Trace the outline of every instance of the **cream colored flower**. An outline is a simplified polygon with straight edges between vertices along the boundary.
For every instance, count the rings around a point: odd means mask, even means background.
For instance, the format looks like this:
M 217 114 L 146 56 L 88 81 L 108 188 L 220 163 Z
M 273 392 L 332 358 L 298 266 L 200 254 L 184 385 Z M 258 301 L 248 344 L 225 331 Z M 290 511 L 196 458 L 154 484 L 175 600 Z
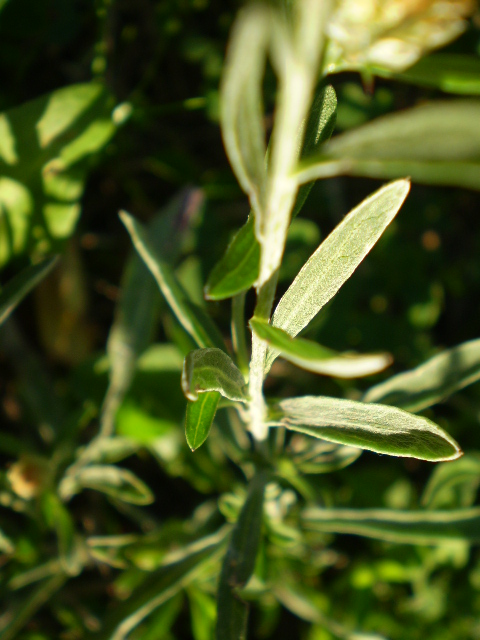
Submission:
M 446 44 L 458 36 L 466 28 L 466 18 L 472 14 L 478 6 L 475 0 L 338 0 L 327 29 L 329 40 L 327 49 L 325 66 L 328 73 L 348 69 L 358 69 L 378 66 L 396 71 L 401 71 L 413 64 L 423 55 L 431 50 Z

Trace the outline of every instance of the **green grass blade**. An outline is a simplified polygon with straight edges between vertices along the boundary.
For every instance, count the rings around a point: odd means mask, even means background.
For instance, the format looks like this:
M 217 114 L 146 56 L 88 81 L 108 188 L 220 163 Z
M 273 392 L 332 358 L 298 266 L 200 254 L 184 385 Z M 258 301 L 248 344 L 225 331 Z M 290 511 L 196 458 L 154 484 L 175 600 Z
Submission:
M 303 510 L 302 519 L 304 527 L 323 532 L 352 534 L 389 542 L 420 545 L 433 545 L 453 541 L 463 541 L 471 543 L 480 543 L 480 508 L 437 511 L 402 511 L 383 509 L 367 509 L 363 510 L 345 509 L 322 509 L 314 507 Z
M 348 214 L 344 219 L 324 241 L 302 268 L 290 287 L 281 299 L 274 313 L 272 324 L 294 337 L 312 320 L 352 274 L 380 237 L 385 229 L 398 212 L 408 193 L 411 184 L 406 180 L 399 180 L 383 187 L 370 196 Z M 267 357 L 267 372 L 277 354 L 270 352 Z
M 291 338 L 288 333 L 271 325 L 261 319 L 251 318 L 250 324 L 256 335 L 267 342 L 277 353 L 290 362 L 306 370 L 321 374 L 342 378 L 354 378 L 373 374 L 381 371 L 391 364 L 392 360 L 390 355 L 385 353 L 371 354 L 342 354 L 322 346 L 315 342 L 300 338 Z
M 203 310 L 190 301 L 186 293 L 177 280 L 171 267 L 159 257 L 149 242 L 146 231 L 142 225 L 126 212 L 120 212 L 120 216 L 131 237 L 137 251 L 151 272 L 168 304 L 179 322 L 200 347 L 217 347 L 225 350 L 225 344 L 216 326 Z
M 252 480 L 246 500 L 232 534 L 228 549 L 223 562 L 218 589 L 218 606 L 216 636 L 216 640 L 244 640 L 246 636 L 246 628 L 248 616 L 248 605 L 237 595 L 236 590 L 242 587 L 246 584 L 253 572 L 258 549 L 260 542 L 263 513 L 264 490 L 268 477 L 265 471 L 259 471 Z
M 278 410 L 280 415 L 273 417 L 272 426 L 278 426 L 340 444 L 354 446 L 384 454 L 434 461 L 452 460 L 458 458 L 462 453 L 457 443 L 450 436 L 434 423 L 426 419 L 388 405 L 368 404 L 355 401 L 319 396 L 306 396 L 282 400 L 273 411 Z
M 465 387 L 480 380 L 480 338 L 460 344 L 453 348 L 446 350 L 435 356 L 415 369 L 397 375 L 373 387 L 364 394 L 363 402 L 380 402 L 386 404 L 392 404 L 414 412 L 420 411 L 439 402 Z
M 226 353 L 220 349 L 211 348 L 195 350 L 189 353 L 185 359 L 182 375 L 182 388 L 186 397 L 190 400 L 196 401 L 199 393 L 210 391 L 216 391 L 228 399 L 236 401 L 247 401 L 244 376 Z
M 221 394 L 215 391 L 200 394 L 197 401 L 188 401 L 187 406 L 185 428 L 187 444 L 193 452 L 200 447 L 208 437 L 217 409 Z
M 0 325 L 6 320 L 20 302 L 50 271 L 57 262 L 58 257 L 54 257 L 45 260 L 35 265 L 27 267 L 11 279 L 0 291 Z

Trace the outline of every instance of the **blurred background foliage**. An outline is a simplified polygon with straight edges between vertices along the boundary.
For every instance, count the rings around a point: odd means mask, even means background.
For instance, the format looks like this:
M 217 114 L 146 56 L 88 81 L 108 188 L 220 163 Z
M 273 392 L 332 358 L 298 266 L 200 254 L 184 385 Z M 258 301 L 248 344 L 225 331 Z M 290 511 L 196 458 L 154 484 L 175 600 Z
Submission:
M 62 253 L 59 265 L 1 330 L 0 523 L 0 636 L 5 639 L 103 638 L 169 584 L 174 585 L 146 622 L 134 625 L 131 637 L 207 640 L 213 636 L 215 587 L 223 534 L 215 533 L 223 522 L 235 519 L 244 491 L 236 460 L 246 435 L 231 426 L 216 430 L 203 448 L 191 454 L 183 434 L 185 403 L 180 386 L 182 358 L 193 346 L 154 289 L 134 351 L 141 354 L 116 417 L 116 435 L 109 448 L 92 454 L 98 472 L 69 485 L 67 468 L 96 435 L 109 382 L 106 345 L 114 317 L 118 322 L 120 288 L 129 280 L 123 271 L 133 251 L 116 214 L 121 207 L 154 226 L 159 240 L 192 298 L 204 306 L 202 286 L 235 230 L 245 221 L 249 209 L 225 158 L 218 123 L 218 87 L 229 29 L 241 2 L 221 0 L 5 0 L 0 3 L 0 205 L 0 260 L 2 284 L 43 256 Z M 297 499 L 291 489 L 267 497 L 271 515 L 267 538 L 278 546 L 263 544 L 256 574 L 263 577 L 247 596 L 258 601 L 250 623 L 251 638 L 378 638 L 480 639 L 480 554 L 462 541 L 429 547 L 399 545 L 349 536 L 315 535 L 307 547 L 283 520 Z M 403 209 L 372 253 L 310 328 L 308 335 L 337 350 L 389 351 L 395 359 L 389 373 L 410 369 L 443 349 L 480 336 L 480 198 L 476 191 L 414 184 Z M 354 465 L 329 475 L 309 475 L 310 491 L 326 506 L 416 508 L 445 466 L 364 453 Z M 305 260 L 348 211 L 381 183 L 367 179 L 341 177 L 317 183 L 299 218 L 292 224 L 281 274 L 279 295 L 287 287 Z M 368 79 L 351 72 L 332 76 L 339 103 L 336 134 L 381 115 L 447 96 L 440 89 L 400 77 Z M 433 505 L 452 509 L 475 504 L 479 481 L 480 387 L 477 383 L 427 413 L 456 438 L 468 456 L 456 463 L 460 480 L 445 479 Z M 278 361 L 267 384 L 269 393 L 283 395 L 297 391 L 355 398 L 372 383 L 323 379 Z M 463 35 L 442 52 L 480 56 L 480 21 L 477 13 Z M 229 303 L 208 303 L 208 311 L 228 335 Z M 296 600 L 286 589 L 274 598 L 264 586 L 268 581 L 293 583 L 303 590 Z M 275 85 L 269 69 L 265 81 L 267 111 L 273 107 Z M 145 270 L 138 275 L 141 288 L 153 287 Z M 189 544 L 205 536 L 204 548 L 187 552 Z M 109 482 L 100 466 L 119 470 Z M 355 637 L 348 629 L 366 629 Z

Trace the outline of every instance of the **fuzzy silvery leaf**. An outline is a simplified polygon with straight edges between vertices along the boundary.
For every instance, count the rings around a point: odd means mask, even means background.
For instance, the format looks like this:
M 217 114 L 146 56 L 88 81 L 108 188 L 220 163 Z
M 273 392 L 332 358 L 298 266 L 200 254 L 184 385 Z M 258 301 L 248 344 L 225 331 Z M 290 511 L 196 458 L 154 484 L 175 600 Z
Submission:
M 236 401 L 247 401 L 244 376 L 226 353 L 220 349 L 212 348 L 194 350 L 189 353 L 185 359 L 182 375 L 182 389 L 189 400 L 197 400 L 199 393 L 211 391 L 216 391 L 228 399 Z
M 283 400 L 274 407 L 272 413 L 271 426 L 282 426 L 290 430 L 311 435 L 332 442 L 352 446 L 394 456 L 407 457 L 433 461 L 453 460 L 462 455 L 459 445 L 444 431 L 434 423 L 427 419 L 387 405 L 370 404 L 349 400 L 318 396 L 305 396 Z
M 294 338 L 316 316 L 321 309 L 336 293 L 370 251 L 399 210 L 409 192 L 410 184 L 408 180 L 399 180 L 383 187 L 370 196 L 348 214 L 344 219 L 322 243 L 302 268 L 293 282 L 276 307 L 272 321 L 273 326 L 282 329 Z M 267 356 L 266 371 L 268 371 L 279 351 L 270 350 Z

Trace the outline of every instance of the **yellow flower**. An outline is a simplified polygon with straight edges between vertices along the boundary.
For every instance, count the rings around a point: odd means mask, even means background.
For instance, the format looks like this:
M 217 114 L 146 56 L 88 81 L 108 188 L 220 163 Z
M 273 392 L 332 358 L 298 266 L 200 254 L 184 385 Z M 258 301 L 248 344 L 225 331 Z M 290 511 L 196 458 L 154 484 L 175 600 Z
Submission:
M 328 42 L 325 67 L 328 72 L 340 71 L 346 69 L 359 69 L 379 66 L 396 71 L 401 71 L 415 63 L 420 57 L 431 50 L 446 44 L 462 33 L 466 26 L 466 18 L 472 14 L 478 6 L 475 0 L 338 0 L 327 28 Z

